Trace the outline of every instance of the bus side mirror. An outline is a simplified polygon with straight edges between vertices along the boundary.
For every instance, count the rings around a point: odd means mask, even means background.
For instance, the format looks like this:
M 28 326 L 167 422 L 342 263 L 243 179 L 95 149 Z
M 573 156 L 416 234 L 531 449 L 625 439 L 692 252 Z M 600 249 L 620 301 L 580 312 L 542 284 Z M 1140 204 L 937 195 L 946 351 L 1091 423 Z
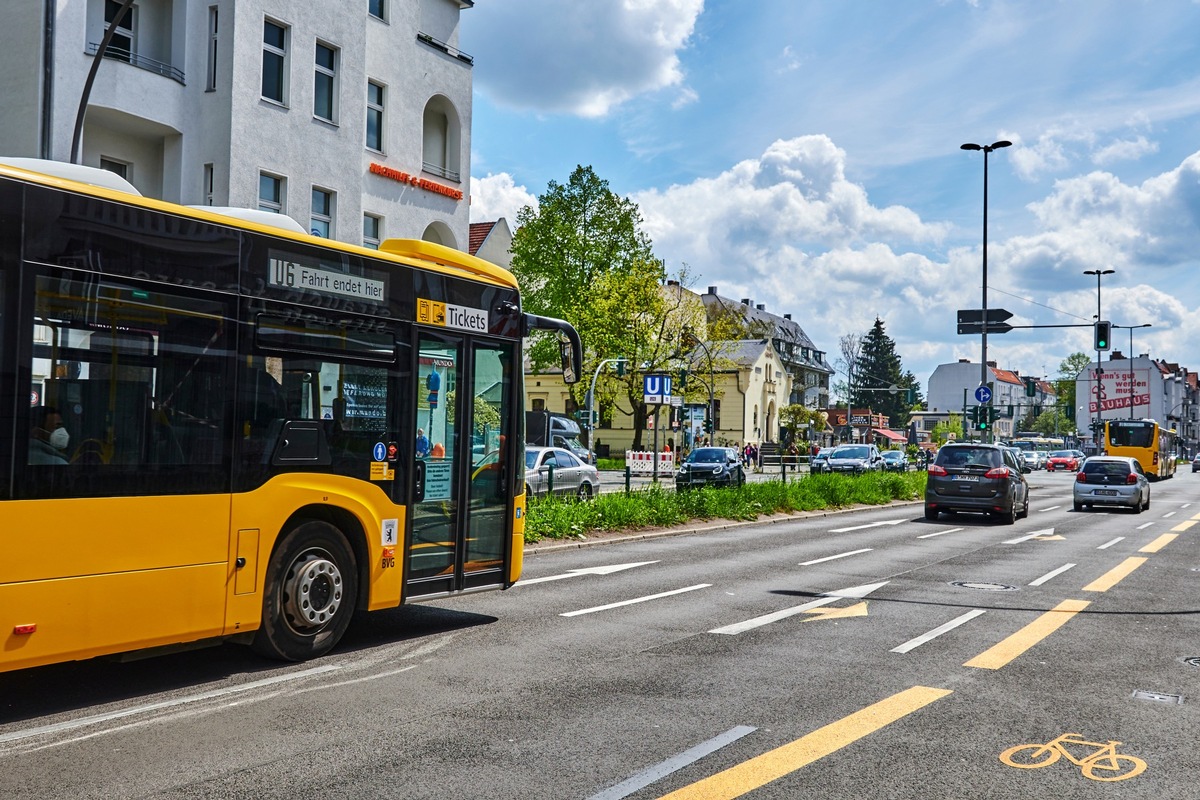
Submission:
M 569 340 L 560 340 L 560 345 L 561 363 L 564 382 L 568 384 L 576 383 L 578 379 L 577 365 L 575 364 L 574 355 L 572 344 Z

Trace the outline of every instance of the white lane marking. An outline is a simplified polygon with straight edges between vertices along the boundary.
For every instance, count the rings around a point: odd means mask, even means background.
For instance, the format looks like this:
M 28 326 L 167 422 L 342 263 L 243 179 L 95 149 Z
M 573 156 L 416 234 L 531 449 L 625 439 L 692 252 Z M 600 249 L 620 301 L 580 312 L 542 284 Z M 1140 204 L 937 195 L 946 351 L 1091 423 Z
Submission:
M 1057 576 L 1076 566 L 1074 563 L 1069 563 L 1044 575 L 1028 584 L 1030 586 L 1040 586 Z
M 1155 523 L 1151 522 L 1147 522 L 1137 527 L 1137 530 L 1142 530 L 1149 527 Z
M 828 531 L 837 533 L 853 531 L 888 525 L 893 525 L 908 521 L 905 519 L 896 519 L 898 520 L 883 521 L 849 527 L 834 529 Z
M 1181 509 L 1185 509 L 1189 507 L 1190 507 L 1191 503 L 1185 503 L 1181 505 Z
M 799 563 L 800 566 L 806 566 L 821 563 L 846 557 L 858 554 L 872 551 L 872 548 L 866 548 L 834 555 Z
M 130 708 L 22 730 L 0 735 L 0 744 L 15 741 L 45 734 L 71 730 L 115 720 L 249 691 L 290 681 L 298 680 L 342 669 L 338 666 L 328 665 L 238 685 Z
M 649 561 L 569 570 L 567 573 L 518 581 L 517 586 L 523 586 L 577 577 L 584 575 L 606 575 L 641 566 L 657 563 L 657 561 Z
M 709 633 L 718 634 L 734 635 L 802 613 L 810 609 L 820 607 L 835 602 L 839 599 L 861 599 L 889 582 L 885 581 L 878 583 L 848 588 L 834 592 L 826 593 L 820 598 L 809 603 L 775 612 L 748 620 L 708 631 Z
M 1039 512 L 1046 512 L 1059 509 L 1063 506 L 1057 504 L 1056 506 L 1046 507 L 1048 508 L 1039 509 Z
M 1117 537 L 1104 544 L 1096 548 L 1098 549 L 1106 549 L 1122 541 L 1126 537 Z
M 1174 511 L 1170 511 L 1162 515 L 1162 518 L 1168 518 L 1173 516 L 1178 512 Z
M 699 584 L 692 586 L 651 595 L 580 610 L 560 614 L 560 616 L 571 617 L 608 610 L 624 606 L 640 603 L 710 587 L 713 584 Z
M 985 613 L 984 609 L 974 609 L 946 623 L 891 650 L 891 652 L 906 653 L 971 620 Z
M 1014 544 L 1021 543 L 1042 535 L 1053 535 L 1054 532 L 1054 528 L 1046 528 L 1048 529 L 1038 530 L 1021 537 L 1004 541 L 1003 544 Z
M 919 539 L 923 539 L 930 538 L 947 534 L 964 530 L 963 526 L 933 533 L 923 535 L 916 537 Z
M 632 776 L 623 782 L 591 796 L 588 800 L 620 800 L 683 768 L 757 730 L 750 726 L 738 726 L 679 754 Z

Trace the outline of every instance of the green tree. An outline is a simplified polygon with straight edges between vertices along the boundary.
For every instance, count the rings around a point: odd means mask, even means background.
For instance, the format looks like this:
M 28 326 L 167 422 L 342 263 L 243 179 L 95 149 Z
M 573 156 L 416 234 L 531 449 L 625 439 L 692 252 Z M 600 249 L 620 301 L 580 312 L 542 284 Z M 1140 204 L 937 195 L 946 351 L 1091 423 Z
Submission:
M 1076 379 L 1083 374 L 1092 362 L 1092 357 L 1080 351 L 1072 354 L 1062 361 L 1059 367 L 1059 376 L 1055 383 L 1055 389 L 1058 407 L 1068 422 L 1070 432 L 1074 432 L 1076 428 Z
M 961 415 L 950 413 L 946 422 L 940 422 L 936 424 L 930 434 L 930 440 L 939 447 L 947 442 L 951 433 L 953 433 L 958 437 L 963 437 L 963 420 Z
M 915 377 L 902 372 L 901 360 L 895 351 L 894 341 L 886 334 L 883 321 L 877 317 L 871 330 L 862 340 L 862 347 L 853 379 L 852 404 L 857 407 L 868 407 L 887 416 L 891 427 L 902 427 L 907 424 L 912 408 L 905 396 L 906 381 L 915 382 Z M 894 394 L 887 390 L 893 385 L 901 388 Z

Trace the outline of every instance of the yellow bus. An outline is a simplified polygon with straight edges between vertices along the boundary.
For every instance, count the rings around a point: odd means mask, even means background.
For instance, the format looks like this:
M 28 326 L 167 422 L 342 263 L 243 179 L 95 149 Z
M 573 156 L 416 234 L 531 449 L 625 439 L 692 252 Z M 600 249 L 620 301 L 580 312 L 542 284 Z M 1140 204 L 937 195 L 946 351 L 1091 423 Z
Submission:
M 1105 424 L 1105 447 L 1107 455 L 1132 457 L 1137 459 L 1148 478 L 1152 480 L 1171 478 L 1176 471 L 1176 432 L 1159 425 L 1155 420 L 1149 419 L 1131 420 L 1108 420 Z
M 248 643 L 265 656 L 297 661 L 324 654 L 337 644 L 355 613 L 472 591 L 509 588 L 521 573 L 524 522 L 522 338 L 537 327 L 563 336 L 564 372 L 571 383 L 582 354 L 578 334 L 565 322 L 523 313 L 517 283 L 508 271 L 463 253 L 424 241 L 387 240 L 378 251 L 309 236 L 281 215 L 219 213 L 146 199 L 111 174 L 70 165 L 0 158 L 0 429 L 0 670 L 227 640 Z

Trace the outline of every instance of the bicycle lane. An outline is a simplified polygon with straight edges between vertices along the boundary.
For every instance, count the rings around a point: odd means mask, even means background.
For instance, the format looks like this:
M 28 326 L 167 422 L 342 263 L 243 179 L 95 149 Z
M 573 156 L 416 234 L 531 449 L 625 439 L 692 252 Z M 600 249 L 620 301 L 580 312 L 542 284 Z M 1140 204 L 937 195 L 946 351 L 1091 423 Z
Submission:
M 861 763 L 852 757 L 838 760 L 837 772 L 817 761 L 901 721 L 939 735 L 913 744 L 911 730 L 889 732 L 910 743 L 906 752 L 916 755 L 932 745 L 941 750 L 909 794 L 887 795 L 958 797 L 966 789 L 957 770 L 943 771 L 940 765 L 969 763 L 970 783 L 986 796 L 1093 797 L 1097 782 L 1120 784 L 1132 796 L 1174 797 L 1200 773 L 1200 760 L 1192 743 L 1199 718 L 1193 707 L 1169 703 L 1183 685 L 1195 695 L 1200 670 L 1188 674 L 1187 659 L 1161 652 L 1173 642 L 1193 641 L 1200 651 L 1200 639 L 1185 621 L 1198 610 L 1179 607 L 1158 612 L 1125 612 L 1121 607 L 1149 607 L 1129 600 L 1130 593 L 1147 602 L 1155 602 L 1157 575 L 1144 572 L 1137 588 L 1126 583 L 1166 548 L 1200 520 L 1200 513 L 1158 536 L 1079 588 L 1079 597 L 1068 597 L 963 664 L 966 674 L 897 693 L 790 742 L 668 794 L 662 800 L 710 800 L 740 797 L 806 797 L 804 787 L 816 784 L 826 790 L 858 791 L 872 779 L 870 772 L 854 777 Z M 1118 606 L 1101 602 L 1105 594 L 1119 585 L 1128 591 Z M 1157 564 L 1177 567 L 1169 586 L 1186 581 L 1168 551 Z M 1070 622 L 1070 635 L 1052 636 Z M 1072 669 L 1059 669 L 1056 665 L 1070 662 Z M 794 774 L 803 769 L 807 780 Z

